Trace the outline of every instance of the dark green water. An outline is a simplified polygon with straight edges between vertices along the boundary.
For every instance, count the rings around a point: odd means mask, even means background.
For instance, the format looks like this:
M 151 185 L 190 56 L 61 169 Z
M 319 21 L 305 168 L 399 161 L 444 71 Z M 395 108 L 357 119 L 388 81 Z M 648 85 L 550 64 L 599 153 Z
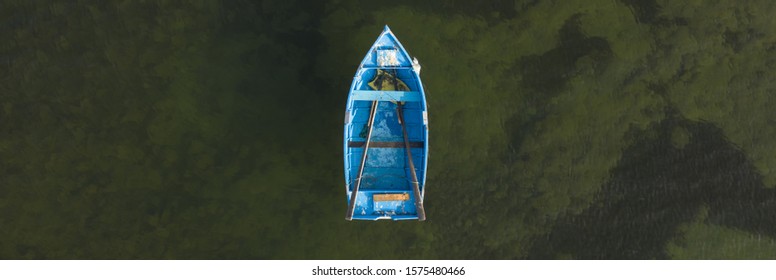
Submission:
M 2 1 L 0 12 L 0 213 L 0 259 L 532 259 L 536 258 L 627 259 L 776 259 L 776 79 L 771 78 L 776 68 L 776 6 L 769 1 L 561 1 L 491 1 L 484 5 L 465 1 L 362 3 L 355 1 L 240 1 Z M 431 149 L 426 200 L 427 222 L 346 222 L 341 140 L 345 96 L 357 65 L 384 25 L 388 24 L 412 55 L 420 58 L 429 104 Z

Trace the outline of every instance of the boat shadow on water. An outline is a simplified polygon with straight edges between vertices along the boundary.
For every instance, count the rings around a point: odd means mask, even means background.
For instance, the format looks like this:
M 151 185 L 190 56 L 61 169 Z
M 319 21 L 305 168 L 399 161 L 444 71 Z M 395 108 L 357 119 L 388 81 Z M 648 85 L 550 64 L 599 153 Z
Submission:
M 633 144 L 624 150 L 621 159 L 590 208 L 578 215 L 572 215 L 559 220 L 546 238 L 535 240 L 529 258 L 547 258 L 570 257 L 578 259 L 663 259 L 671 257 L 665 248 L 673 240 L 683 240 L 681 226 L 694 221 L 704 209 L 708 209 L 705 223 L 767 236 L 776 237 L 776 189 L 765 187 L 762 176 L 741 150 L 726 139 L 721 129 L 710 123 L 688 120 L 676 113 L 644 131 L 632 131 L 628 137 Z

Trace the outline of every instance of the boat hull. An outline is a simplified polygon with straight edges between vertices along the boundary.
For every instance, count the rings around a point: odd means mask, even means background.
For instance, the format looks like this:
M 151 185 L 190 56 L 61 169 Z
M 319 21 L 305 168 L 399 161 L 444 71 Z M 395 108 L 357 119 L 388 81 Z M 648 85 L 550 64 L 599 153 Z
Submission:
M 424 197 L 428 154 L 428 133 L 427 110 L 425 93 L 420 79 L 418 65 L 413 66 L 413 61 L 387 26 L 386 26 L 361 63 L 353 80 L 347 102 L 344 127 L 344 160 L 346 195 L 348 204 L 352 209 L 352 219 L 363 220 L 377 220 L 381 219 L 406 220 L 423 219 L 422 201 Z M 402 113 L 403 124 L 398 113 L 399 108 Z M 418 178 L 415 186 L 413 177 Z M 371 109 L 375 106 L 374 115 Z

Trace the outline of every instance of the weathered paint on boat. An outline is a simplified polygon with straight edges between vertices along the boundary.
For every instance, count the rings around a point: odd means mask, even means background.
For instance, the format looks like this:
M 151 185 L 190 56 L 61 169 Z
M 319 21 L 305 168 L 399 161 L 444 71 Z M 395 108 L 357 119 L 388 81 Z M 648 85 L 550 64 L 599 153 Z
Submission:
M 388 27 L 387 25 L 368 52 L 357 70 L 350 89 L 346 108 L 344 130 L 344 160 L 346 195 L 349 206 L 354 196 L 352 219 L 365 220 L 391 219 L 396 220 L 425 219 L 422 204 L 424 196 L 428 155 L 428 134 L 427 107 L 424 89 L 419 76 L 420 67 L 416 60 L 412 59 Z M 369 83 L 373 81 L 380 70 L 395 76 L 404 84 L 393 82 L 394 88 L 378 90 L 370 87 Z M 405 144 L 405 139 L 396 108 L 401 108 L 409 144 Z M 367 136 L 372 104 L 378 100 L 371 130 L 371 137 Z M 411 165 L 414 165 L 419 193 L 417 198 L 413 190 Z M 407 146 L 410 150 L 412 164 L 408 163 Z M 369 151 L 361 169 L 365 148 Z M 351 195 L 357 187 L 356 196 Z M 361 183 L 357 182 L 361 172 Z

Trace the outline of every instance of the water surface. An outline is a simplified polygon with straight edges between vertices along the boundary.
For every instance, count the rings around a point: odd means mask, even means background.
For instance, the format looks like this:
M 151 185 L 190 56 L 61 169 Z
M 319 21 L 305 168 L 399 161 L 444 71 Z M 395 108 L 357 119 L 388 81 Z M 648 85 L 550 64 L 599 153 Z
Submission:
M 776 66 L 776 7 L 765 1 L 703 3 L 656 1 L 587 1 L 575 4 L 541 0 L 521 1 L 418 3 L 406 0 L 388 3 L 269 1 L 222 1 L 91 3 L 84 1 L 3 1 L 0 17 L 0 206 L 0 259 L 502 259 L 569 258 L 592 259 L 772 259 L 776 258 L 776 101 L 776 83 L 770 76 Z M 346 222 L 341 140 L 345 96 L 358 64 L 386 23 L 423 66 L 422 78 L 428 95 L 431 147 L 426 197 L 427 222 Z

